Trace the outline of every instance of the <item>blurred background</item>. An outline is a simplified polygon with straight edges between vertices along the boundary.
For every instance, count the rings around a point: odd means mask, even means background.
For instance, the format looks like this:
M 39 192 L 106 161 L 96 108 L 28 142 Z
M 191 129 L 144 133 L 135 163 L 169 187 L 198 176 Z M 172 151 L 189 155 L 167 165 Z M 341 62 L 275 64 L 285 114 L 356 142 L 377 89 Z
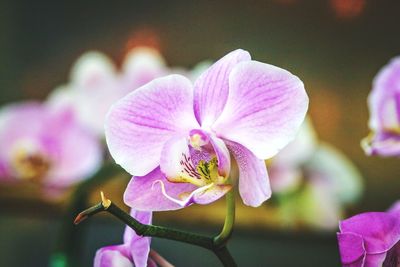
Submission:
M 400 2 L 387 0 L 280 0 L 258 1 L 131 1 L 117 4 L 109 1 L 42 1 L 0 0 L 0 105 L 26 99 L 43 99 L 55 88 L 68 80 L 70 68 L 81 54 L 90 50 L 100 50 L 120 65 L 130 48 L 147 45 L 158 49 L 170 66 L 192 67 L 203 59 L 215 60 L 238 47 L 248 50 L 254 59 L 287 69 L 302 79 L 310 98 L 310 114 L 319 139 L 332 144 L 349 158 L 359 170 L 363 178 L 365 189 L 360 201 L 349 208 L 347 216 L 364 211 L 385 210 L 399 197 L 399 163 L 397 158 L 367 157 L 360 147 L 360 140 L 368 134 L 368 110 L 366 102 L 373 78 L 381 67 L 400 52 L 400 36 L 398 18 Z M 239 266 L 339 266 L 339 258 L 334 230 L 323 232 L 311 230 L 286 230 L 274 227 L 268 219 L 260 218 L 260 210 L 265 211 L 265 206 L 253 210 L 238 203 L 238 223 L 230 246 Z M 50 255 L 56 245 L 68 196 L 62 201 L 35 201 L 34 190 L 3 186 L 0 190 L 0 266 L 47 266 Z M 223 201 L 203 209 L 194 207 L 181 211 L 156 215 L 156 223 L 211 233 L 216 232 L 223 223 Z M 88 221 L 80 255 L 80 266 L 90 266 L 96 249 L 102 246 L 120 243 L 123 225 L 109 216 L 101 216 Z M 218 260 L 211 254 L 198 248 L 156 239 L 153 247 L 177 266 L 218 266 Z M 125 177 L 104 186 L 112 199 L 121 204 L 123 188 L 129 179 Z M 98 191 L 94 191 L 93 204 L 98 200 Z

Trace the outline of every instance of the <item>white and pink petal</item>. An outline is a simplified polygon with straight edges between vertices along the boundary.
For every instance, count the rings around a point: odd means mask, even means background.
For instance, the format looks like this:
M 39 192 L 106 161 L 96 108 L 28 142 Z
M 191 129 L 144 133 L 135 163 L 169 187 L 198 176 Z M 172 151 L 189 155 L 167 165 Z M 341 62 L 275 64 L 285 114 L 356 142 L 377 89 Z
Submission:
M 165 142 L 175 136 L 180 134 L 187 135 L 191 129 L 200 127 L 195 119 L 192 105 L 193 101 L 193 93 L 191 84 L 189 80 L 182 76 L 176 75 L 171 75 L 162 78 L 156 79 L 131 93 L 113 105 L 108 114 L 105 127 L 106 139 L 110 152 L 116 162 L 133 175 L 142 176 L 147 174 L 154 169 L 160 164 L 160 155 Z
M 295 137 L 305 117 L 306 112 L 308 108 L 308 97 L 304 89 L 304 85 L 300 79 L 286 70 L 267 64 L 255 61 L 246 61 L 236 65 L 229 77 L 229 95 L 225 106 L 221 115 L 212 127 L 219 137 L 241 144 L 250 150 L 260 159 L 266 159 L 272 157 Z

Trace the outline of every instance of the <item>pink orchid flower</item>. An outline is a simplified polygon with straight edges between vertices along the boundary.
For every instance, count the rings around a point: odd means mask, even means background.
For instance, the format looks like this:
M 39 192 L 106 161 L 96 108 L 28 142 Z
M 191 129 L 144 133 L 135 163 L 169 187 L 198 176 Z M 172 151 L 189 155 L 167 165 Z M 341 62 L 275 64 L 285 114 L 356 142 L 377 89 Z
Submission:
M 371 130 L 371 134 L 361 142 L 362 146 L 368 155 L 392 156 L 400 156 L 400 57 L 396 57 L 390 61 L 390 63 L 381 69 L 373 81 L 373 88 L 368 98 L 368 103 L 370 114 L 369 126 Z
M 162 266 L 167 267 L 171 267 L 173 266 L 154 251 L 150 250 L 151 238 L 137 235 L 134 230 L 126 226 L 123 239 L 124 241 L 122 245 L 117 245 L 104 247 L 98 250 L 96 253 L 94 261 L 94 267 L 156 267 L 158 262 Z M 140 222 L 144 224 L 151 224 L 152 218 L 152 212 L 147 212 L 131 210 L 131 216 L 135 218 Z
M 99 167 L 102 161 L 101 145 L 94 136 L 74 120 L 70 112 L 55 112 L 44 105 L 34 102 L 27 102 L 3 107 L 0 112 L 0 141 L 1 147 L 0 154 L 1 178 L 14 180 L 32 180 L 39 181 L 46 186 L 60 188 L 68 186 L 85 178 L 94 173 Z
M 305 116 L 308 106 L 308 98 L 301 80 L 287 71 L 271 65 L 252 60 L 248 52 L 236 49 L 212 65 L 192 84 L 188 79 L 180 75 L 171 75 L 154 80 L 124 97 L 110 108 L 106 121 L 106 140 L 111 154 L 117 163 L 134 176 L 131 180 L 124 194 L 124 201 L 130 206 L 139 210 L 171 210 L 185 207 L 193 203 L 207 204 L 218 199 L 230 190 L 233 184 L 238 182 L 240 194 L 245 204 L 252 206 L 258 206 L 270 197 L 271 193 L 267 172 L 264 160 L 273 156 L 294 138 Z M 228 178 L 231 166 L 230 153 L 235 157 L 239 170 L 239 182 Z
M 370 212 L 359 214 L 340 222 L 340 233 L 337 234 L 342 265 L 346 267 L 394 267 L 399 266 L 400 262 L 400 202 L 396 202 L 387 212 Z

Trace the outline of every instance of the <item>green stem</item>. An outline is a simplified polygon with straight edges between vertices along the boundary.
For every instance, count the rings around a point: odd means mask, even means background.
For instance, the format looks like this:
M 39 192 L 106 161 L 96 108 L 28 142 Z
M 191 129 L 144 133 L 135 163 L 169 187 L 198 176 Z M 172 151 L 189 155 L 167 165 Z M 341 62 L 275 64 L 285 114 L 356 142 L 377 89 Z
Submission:
M 217 235 L 214 239 L 214 245 L 217 247 L 224 247 L 232 234 L 235 220 L 235 200 L 233 187 L 226 195 L 226 215 L 224 225 L 222 230 L 219 235 Z
M 215 238 L 196 234 L 159 226 L 142 224 L 109 200 L 102 195 L 102 202 L 78 214 L 74 222 L 78 224 L 84 220 L 102 211 L 106 211 L 116 217 L 135 231 L 138 235 L 155 237 L 173 240 L 199 246 L 205 248 L 214 252 L 225 267 L 233 267 L 237 266 L 235 262 L 226 247 L 226 242 L 229 237 L 231 230 L 227 231 L 222 231 L 224 237 L 222 243 L 215 243 Z M 228 228 L 222 228 L 225 229 L 232 228 L 233 221 L 229 219 L 227 225 Z M 233 196 L 227 196 L 227 199 L 233 198 Z M 231 217 L 232 212 L 227 213 L 231 215 L 226 217 Z M 231 200 L 227 201 L 231 203 Z
M 223 263 L 224 266 L 228 267 L 237 267 L 237 265 L 234 259 L 225 245 L 223 247 L 214 250 L 214 252 L 222 263 Z

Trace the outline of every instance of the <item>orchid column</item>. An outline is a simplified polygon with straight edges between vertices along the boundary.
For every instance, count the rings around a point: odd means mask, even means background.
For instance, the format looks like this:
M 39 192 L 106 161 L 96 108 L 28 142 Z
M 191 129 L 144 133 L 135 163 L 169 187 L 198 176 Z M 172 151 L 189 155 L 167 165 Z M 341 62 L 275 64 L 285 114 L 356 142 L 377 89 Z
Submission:
M 271 196 L 271 190 L 264 160 L 273 156 L 294 138 L 305 116 L 308 106 L 308 99 L 301 80 L 287 71 L 274 66 L 251 60 L 249 53 L 242 50 L 235 50 L 218 61 L 209 68 L 192 84 L 188 79 L 180 75 L 171 75 L 156 79 L 129 94 L 113 105 L 108 114 L 105 127 L 107 144 L 111 154 L 117 163 L 133 176 L 124 194 L 124 202 L 133 209 L 141 211 L 160 211 L 180 209 L 195 203 L 200 204 L 209 204 L 228 193 L 228 215 L 222 235 L 224 241 L 220 245 L 224 247 L 233 223 L 234 205 L 233 190 L 237 185 L 241 197 L 246 205 L 257 207 Z M 231 161 L 231 153 L 239 166 L 239 177 L 230 177 Z M 185 242 L 196 244 L 195 237 L 188 234 Z M 128 223 L 140 234 L 146 235 L 146 231 L 142 231 L 132 223 Z M 214 238 L 211 246 L 215 246 L 220 238 Z M 96 210 L 107 209 L 104 204 Z M 151 236 L 170 237 L 155 234 Z M 147 225 L 151 229 L 155 226 Z

